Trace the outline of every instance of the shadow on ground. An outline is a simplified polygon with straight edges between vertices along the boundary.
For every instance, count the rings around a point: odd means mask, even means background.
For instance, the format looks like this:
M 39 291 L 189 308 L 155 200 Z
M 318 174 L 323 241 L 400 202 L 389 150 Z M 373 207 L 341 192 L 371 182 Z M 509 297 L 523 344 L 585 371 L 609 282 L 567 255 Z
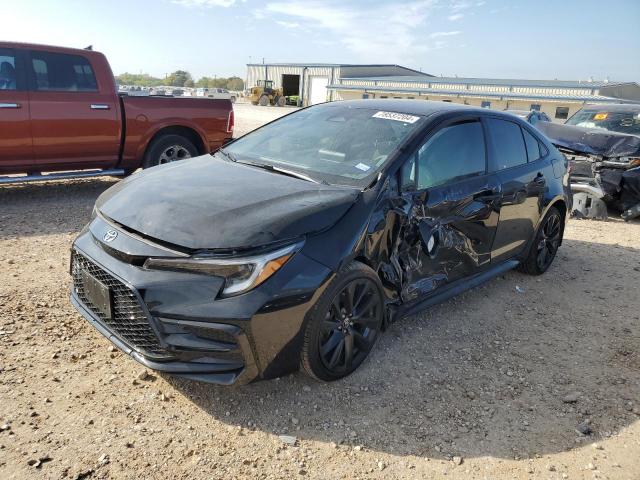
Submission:
M 204 411 L 229 425 L 247 427 L 271 433 L 296 435 L 299 439 L 352 444 L 394 454 L 488 456 L 511 458 L 564 451 L 613 433 L 639 419 L 637 400 L 640 394 L 640 319 L 637 307 L 637 283 L 640 276 L 640 251 L 612 245 L 567 240 L 550 271 L 542 277 L 528 277 L 514 271 L 419 315 L 396 322 L 380 340 L 370 358 L 352 377 L 330 384 L 320 384 L 299 373 L 277 380 L 258 382 L 244 387 L 226 388 L 165 377 L 168 381 Z M 594 432 L 586 437 L 575 430 L 585 421 Z M 562 399 L 575 391 L 577 400 L 569 404 Z M 517 284 L 524 293 L 515 290 Z

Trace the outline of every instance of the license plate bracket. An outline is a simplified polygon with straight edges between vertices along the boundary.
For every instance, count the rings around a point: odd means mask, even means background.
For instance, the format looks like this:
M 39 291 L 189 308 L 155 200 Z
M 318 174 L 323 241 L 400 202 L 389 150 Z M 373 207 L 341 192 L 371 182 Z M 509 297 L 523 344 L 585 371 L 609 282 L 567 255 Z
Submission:
M 112 319 L 112 296 L 111 291 L 108 286 L 103 283 L 90 273 L 82 268 L 81 273 L 85 296 L 90 303 L 107 319 Z

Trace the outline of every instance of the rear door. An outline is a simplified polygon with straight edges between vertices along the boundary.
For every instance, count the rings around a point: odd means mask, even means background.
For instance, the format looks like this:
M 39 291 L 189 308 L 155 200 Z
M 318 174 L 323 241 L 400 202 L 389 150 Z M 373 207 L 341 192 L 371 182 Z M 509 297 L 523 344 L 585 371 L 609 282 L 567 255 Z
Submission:
M 21 51 L 16 49 L 0 48 L 0 171 L 26 171 L 33 163 L 32 135 L 29 114 L 29 95 L 27 90 Z
M 101 167 L 112 166 L 117 162 L 120 145 L 120 123 L 114 84 L 110 84 L 104 76 L 99 76 L 103 84 L 98 83 L 99 74 L 91 63 L 88 57 L 72 54 L 32 50 L 29 55 L 27 70 L 29 74 L 30 94 L 30 104 L 34 151 L 37 162 L 40 166 L 66 164 L 76 164 L 88 167 Z
M 404 196 L 411 206 L 410 221 L 411 228 L 407 229 L 403 240 L 407 248 L 404 253 L 405 263 L 404 270 L 407 274 L 403 288 L 403 301 L 416 300 L 442 285 L 479 272 L 490 264 L 490 255 L 499 215 L 500 186 L 495 176 L 486 172 L 486 143 L 482 124 L 478 118 L 466 118 L 447 123 L 430 135 L 403 169 L 402 180 Z
M 544 156 L 539 143 L 532 134 L 515 122 L 495 117 L 486 117 L 485 122 L 489 146 L 489 170 L 496 174 L 502 186 L 502 199 L 500 207 L 500 216 L 491 258 L 494 263 L 509 259 L 523 252 L 533 235 L 540 216 L 546 183 L 542 161 Z

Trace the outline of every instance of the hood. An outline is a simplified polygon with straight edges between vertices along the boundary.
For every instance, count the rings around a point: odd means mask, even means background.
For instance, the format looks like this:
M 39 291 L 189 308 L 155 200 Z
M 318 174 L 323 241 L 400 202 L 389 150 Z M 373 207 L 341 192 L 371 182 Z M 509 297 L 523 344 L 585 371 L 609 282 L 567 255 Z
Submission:
M 628 156 L 640 156 L 640 137 L 601 129 L 595 129 L 548 122 L 538 122 L 535 127 L 544 134 L 555 146 L 583 154 L 599 155 L 609 158 Z
M 294 238 L 329 228 L 348 210 L 358 197 L 359 190 L 347 187 L 322 185 L 205 155 L 201 157 L 149 169 L 134 175 L 114 186 L 101 195 L 96 204 L 101 214 L 128 228 L 152 238 L 189 249 L 233 249 L 250 248 Z

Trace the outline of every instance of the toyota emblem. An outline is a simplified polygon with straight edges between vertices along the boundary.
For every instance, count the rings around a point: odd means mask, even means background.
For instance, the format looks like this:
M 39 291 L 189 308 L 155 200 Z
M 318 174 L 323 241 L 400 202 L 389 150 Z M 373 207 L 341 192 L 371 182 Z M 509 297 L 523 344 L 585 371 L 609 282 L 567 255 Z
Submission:
M 107 243 L 109 243 L 113 241 L 117 236 L 118 235 L 117 231 L 113 230 L 109 230 L 104 234 L 103 239 L 103 241 Z

